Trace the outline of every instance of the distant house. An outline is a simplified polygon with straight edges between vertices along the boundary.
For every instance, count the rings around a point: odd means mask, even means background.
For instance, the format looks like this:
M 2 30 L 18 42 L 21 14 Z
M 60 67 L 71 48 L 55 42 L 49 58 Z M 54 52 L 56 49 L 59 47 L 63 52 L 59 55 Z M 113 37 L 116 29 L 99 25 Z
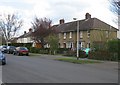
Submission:
M 32 34 L 32 29 L 29 29 L 29 32 L 27 34 L 25 30 L 24 33 L 24 34 L 18 37 L 17 42 L 18 43 L 33 43 Z
M 42 48 L 41 47 L 41 43 L 38 41 L 33 40 L 32 32 L 33 34 L 33 32 L 31 28 L 30 27 L 28 34 L 25 30 L 24 32 L 25 33 L 17 38 L 17 43 L 32 43 L 32 47 Z
M 79 47 L 91 47 L 93 42 L 103 41 L 107 41 L 113 39 L 117 39 L 117 31 L 119 30 L 110 25 L 96 18 L 91 18 L 91 16 L 88 12 L 87 14 L 86 12 L 85 19 L 71 22 L 65 23 L 65 20 L 63 19 L 60 20 L 60 24 L 56 25 L 55 26 L 56 30 L 60 31 L 59 32 L 59 47 L 62 48 L 71 48 L 75 49 L 76 48 L 77 40 L 77 28 L 78 24 L 76 23 L 79 23 Z
M 17 43 L 18 37 L 15 37 L 11 39 L 10 42 L 11 43 Z

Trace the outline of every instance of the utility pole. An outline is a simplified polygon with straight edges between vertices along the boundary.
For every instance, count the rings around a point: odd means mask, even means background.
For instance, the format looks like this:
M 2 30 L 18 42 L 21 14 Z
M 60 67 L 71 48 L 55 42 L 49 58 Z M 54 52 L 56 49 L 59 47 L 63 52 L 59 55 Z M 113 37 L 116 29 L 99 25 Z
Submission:
M 79 58 L 79 19 L 77 22 L 77 61 Z M 75 20 L 77 20 L 77 18 L 72 18 Z

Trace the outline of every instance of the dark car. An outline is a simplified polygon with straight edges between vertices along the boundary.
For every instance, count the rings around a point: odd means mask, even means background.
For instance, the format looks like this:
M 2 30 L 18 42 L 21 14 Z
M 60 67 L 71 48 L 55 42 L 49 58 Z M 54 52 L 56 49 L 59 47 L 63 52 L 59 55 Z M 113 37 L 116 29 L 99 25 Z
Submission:
M 6 45 L 2 45 L 1 47 L 0 45 L 0 50 L 5 53 L 7 52 L 7 46 Z
M 14 51 L 16 47 L 14 46 L 7 46 L 7 53 L 12 54 L 13 54 Z
M 27 55 L 28 57 L 29 53 L 29 50 L 25 47 L 16 47 L 16 48 L 13 53 L 15 55 Z
M 2 51 L 0 51 L 0 65 L 5 65 L 6 63 L 6 58 L 4 54 L 3 55 Z

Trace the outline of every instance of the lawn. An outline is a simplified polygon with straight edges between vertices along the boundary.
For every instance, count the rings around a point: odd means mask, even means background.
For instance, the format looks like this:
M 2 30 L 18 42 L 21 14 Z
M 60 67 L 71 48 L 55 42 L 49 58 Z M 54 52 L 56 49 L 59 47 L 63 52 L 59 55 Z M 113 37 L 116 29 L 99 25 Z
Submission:
M 71 58 L 68 57 L 66 58 L 57 58 L 56 60 L 68 62 L 72 63 L 81 64 L 89 64 L 98 63 L 102 63 L 100 61 L 94 60 L 82 59 L 76 60 L 78 59 L 74 58 L 69 57 Z
M 30 58 L 32 55 L 32 57 L 35 56 L 33 57 L 37 56 L 41 56 L 41 54 L 31 53 L 29 53 Z

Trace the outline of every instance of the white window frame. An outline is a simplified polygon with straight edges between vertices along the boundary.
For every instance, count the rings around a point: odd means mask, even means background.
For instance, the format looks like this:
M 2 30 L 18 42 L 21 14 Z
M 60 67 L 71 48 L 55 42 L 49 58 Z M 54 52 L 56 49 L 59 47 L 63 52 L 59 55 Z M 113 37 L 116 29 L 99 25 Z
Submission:
M 83 33 L 84 32 L 80 31 L 80 38 L 83 38 Z
M 85 43 L 86 42 L 81 42 L 81 48 L 83 48 Z
M 90 42 L 87 43 L 87 48 L 90 48 Z
M 72 32 L 69 33 L 69 38 L 72 38 Z
M 66 39 L 66 33 L 64 33 L 64 39 Z
M 87 36 L 89 39 L 90 35 L 90 30 L 88 30 L 87 32 Z
M 110 37 L 109 36 L 109 32 L 108 31 L 104 31 L 106 32 L 106 38 Z

